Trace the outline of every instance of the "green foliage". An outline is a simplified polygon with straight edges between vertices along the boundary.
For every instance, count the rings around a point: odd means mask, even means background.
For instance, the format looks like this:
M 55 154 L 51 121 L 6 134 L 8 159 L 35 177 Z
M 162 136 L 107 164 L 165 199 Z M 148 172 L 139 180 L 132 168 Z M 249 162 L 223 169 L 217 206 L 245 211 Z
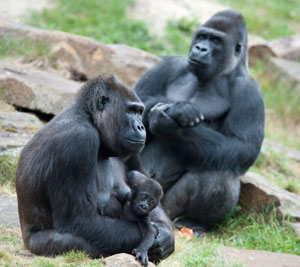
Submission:
M 298 0 L 290 0 L 286 1 L 276 0 L 221 0 L 221 2 L 241 12 L 244 16 L 247 23 L 248 30 L 252 33 L 261 36 L 267 39 L 272 39 L 280 37 L 285 37 L 289 36 L 293 34 L 299 30 L 300 24 L 300 6 Z
M 29 38 L 21 38 L 14 36 L 6 36 L 8 37 L 1 38 L 0 41 L 0 59 L 7 57 L 12 57 L 23 56 L 25 60 L 29 60 L 32 58 L 42 57 L 48 55 L 49 53 L 49 48 L 45 42 L 41 41 L 35 41 Z
M 77 262 L 75 263 L 82 262 L 88 259 L 88 255 L 85 252 L 81 251 L 71 251 L 64 255 L 64 256 L 65 261 L 68 263 Z
M 264 100 L 267 108 L 275 111 L 278 116 L 282 118 L 288 117 L 292 118 L 297 121 L 299 121 L 300 115 L 300 92 L 296 91 L 297 90 L 292 90 L 285 85 L 280 82 L 274 80 L 264 71 L 268 67 L 265 62 L 261 61 L 257 61 L 250 69 L 252 74 L 258 81 L 263 91 Z
M 188 51 L 194 31 L 196 30 L 196 28 L 200 26 L 196 19 L 181 18 L 177 20 L 171 21 L 168 22 L 166 37 L 166 47 L 168 53 L 171 54 L 181 54 L 185 55 L 189 52 Z
M 225 245 L 230 246 L 247 249 L 263 250 L 281 253 L 286 253 L 300 255 L 300 248 L 298 244 L 299 241 L 295 235 L 291 227 L 284 222 L 289 220 L 288 218 L 284 218 L 281 222 L 276 219 L 276 210 L 272 208 L 271 212 L 266 210 L 265 212 L 259 214 L 252 210 L 241 209 L 239 206 L 233 214 L 227 217 L 225 221 L 212 232 L 212 236 Z
M 17 161 L 18 160 L 9 156 L 0 156 L 0 185 L 2 185 L 8 182 L 9 182 L 13 183 L 15 180 L 15 176 Z
M 34 261 L 34 266 L 41 267 L 54 267 L 58 266 L 56 264 L 51 262 L 51 260 L 42 258 L 36 258 Z
M 106 43 L 114 43 L 125 44 L 149 51 L 158 53 L 164 49 L 163 44 L 155 37 L 149 35 L 146 24 L 142 22 L 133 20 L 126 17 L 126 8 L 134 1 L 130 0 L 112 0 L 108 1 L 104 0 L 75 0 L 71 1 L 67 0 L 57 0 L 54 8 L 50 10 L 46 9 L 40 13 L 38 12 L 33 13 L 29 20 L 30 24 L 40 28 L 60 30 L 77 34 L 91 37 Z

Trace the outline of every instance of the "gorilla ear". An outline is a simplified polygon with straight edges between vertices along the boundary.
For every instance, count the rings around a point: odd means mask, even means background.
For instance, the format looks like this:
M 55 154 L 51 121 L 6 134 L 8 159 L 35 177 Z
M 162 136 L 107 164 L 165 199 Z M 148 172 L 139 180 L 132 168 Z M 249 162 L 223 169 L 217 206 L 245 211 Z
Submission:
M 235 49 L 235 54 L 238 55 L 241 53 L 242 48 L 242 44 L 241 43 L 237 43 Z
M 105 105 L 109 102 L 109 98 L 105 96 L 101 96 L 98 102 L 98 109 L 101 111 L 103 111 L 105 107 Z

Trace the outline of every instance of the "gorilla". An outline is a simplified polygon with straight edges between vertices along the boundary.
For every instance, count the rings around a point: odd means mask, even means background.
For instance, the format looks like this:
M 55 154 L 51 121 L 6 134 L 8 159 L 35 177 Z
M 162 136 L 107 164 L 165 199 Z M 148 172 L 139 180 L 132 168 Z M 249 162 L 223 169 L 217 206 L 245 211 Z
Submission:
M 159 183 L 154 180 L 147 177 L 139 171 L 130 171 L 127 175 L 127 181 L 132 191 L 132 197 L 122 207 L 116 199 L 112 197 L 109 202 L 104 211 L 105 215 L 111 216 L 133 221 L 138 222 L 143 235 L 143 238 L 139 245 L 131 253 L 135 255 L 137 260 L 140 260 L 143 266 L 148 266 L 148 258 L 147 253 L 155 238 L 156 232 L 151 224 L 151 211 L 159 204 L 163 194 L 163 190 Z
M 249 76 L 248 69 L 247 46 L 247 29 L 242 14 L 232 10 L 226 10 L 216 14 L 203 25 L 196 30 L 187 56 L 170 56 L 166 57 L 152 69 L 145 74 L 135 86 L 135 90 L 145 105 L 144 123 L 147 131 L 147 140 L 145 148 L 141 154 L 142 163 L 148 175 L 160 183 L 164 190 L 164 197 L 162 203 L 165 211 L 172 220 L 177 219 L 176 226 L 181 227 L 191 227 L 197 236 L 219 221 L 233 209 L 239 199 L 240 185 L 238 177 L 246 172 L 256 159 L 259 153 L 264 135 L 264 105 L 259 85 Z
M 108 197 L 115 194 L 116 189 L 126 198 L 131 189 L 122 187 L 115 175 L 126 176 L 125 172 L 132 170 L 138 170 L 143 171 L 138 156 L 145 143 L 146 134 L 142 121 L 143 105 L 135 93 L 113 76 L 109 75 L 103 75 L 87 82 L 80 90 L 75 101 L 47 124 L 35 135 L 23 149 L 18 163 L 16 177 L 16 186 L 18 202 L 18 208 L 23 239 L 26 247 L 32 252 L 39 255 L 52 256 L 74 250 L 84 251 L 92 257 L 98 257 L 123 252 L 131 253 L 133 249 L 137 247 L 143 238 L 142 233 L 137 222 L 102 216 L 98 213 L 100 201 L 108 201 L 107 196 L 103 197 L 103 186 L 109 192 Z M 172 224 L 164 213 L 161 208 L 157 207 L 151 213 L 151 221 L 153 229 L 156 233 L 156 238 L 149 252 L 150 259 L 158 260 L 168 256 L 174 249 L 174 240 Z

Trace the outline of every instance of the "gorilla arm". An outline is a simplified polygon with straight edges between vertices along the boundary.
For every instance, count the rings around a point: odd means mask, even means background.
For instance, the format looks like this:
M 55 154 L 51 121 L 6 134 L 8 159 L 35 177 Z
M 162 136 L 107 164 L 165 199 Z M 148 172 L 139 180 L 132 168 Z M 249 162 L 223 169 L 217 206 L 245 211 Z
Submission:
M 97 165 L 97 155 L 99 150 L 100 144 L 99 136 L 96 129 L 92 127 L 74 127 L 74 129 L 68 129 L 63 133 L 59 133 L 65 137 L 54 136 L 54 146 L 60 148 L 53 163 L 53 173 L 52 177 L 58 177 L 47 186 L 47 193 L 52 210 L 53 228 L 60 232 L 66 232 L 82 238 L 88 242 L 93 247 L 97 254 L 92 256 L 99 256 L 125 252 L 131 253 L 132 249 L 136 247 L 142 239 L 142 235 L 140 231 L 137 223 L 119 220 L 98 215 L 96 204 L 97 190 L 95 183 L 95 177 Z M 56 168 L 56 166 L 61 166 L 63 169 Z
M 203 124 L 192 127 L 181 127 L 173 128 L 165 127 L 166 121 L 171 120 L 168 116 L 166 118 L 166 113 L 162 115 L 162 111 L 158 109 L 153 110 L 149 115 L 149 127 L 151 132 L 159 138 L 164 139 L 173 147 L 175 153 L 179 153 L 185 155 L 181 158 L 187 160 L 187 164 L 194 160 L 198 160 L 204 170 L 230 170 L 234 171 L 238 174 L 244 173 L 254 161 L 258 155 L 264 134 L 264 107 L 261 95 L 257 83 L 251 79 L 247 78 L 237 78 L 235 87 L 232 89 L 230 102 L 231 102 L 230 110 L 224 119 L 220 132 L 212 129 Z

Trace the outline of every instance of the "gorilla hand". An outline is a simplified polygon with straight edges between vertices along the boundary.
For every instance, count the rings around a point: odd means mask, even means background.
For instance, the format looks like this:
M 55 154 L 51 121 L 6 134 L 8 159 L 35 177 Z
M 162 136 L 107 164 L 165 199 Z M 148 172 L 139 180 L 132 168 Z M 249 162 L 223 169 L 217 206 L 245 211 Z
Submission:
M 165 111 L 166 114 L 177 122 L 180 126 L 185 127 L 192 127 L 198 124 L 205 119 L 203 115 L 200 111 L 198 106 L 196 104 L 189 102 L 175 102 L 177 103 L 169 104 L 169 105 Z
M 149 123 L 149 130 L 154 134 L 156 134 L 160 132 L 167 132 L 174 129 L 179 127 L 179 124 L 166 113 L 166 110 L 173 104 L 160 103 L 158 103 L 152 107 L 148 115 Z
M 157 231 L 157 235 L 155 239 L 151 248 L 149 249 L 148 254 L 150 260 L 154 262 L 158 262 L 163 259 L 169 256 L 174 250 L 174 236 L 172 226 L 171 228 L 161 224 L 157 223 L 152 223 L 156 229 Z

